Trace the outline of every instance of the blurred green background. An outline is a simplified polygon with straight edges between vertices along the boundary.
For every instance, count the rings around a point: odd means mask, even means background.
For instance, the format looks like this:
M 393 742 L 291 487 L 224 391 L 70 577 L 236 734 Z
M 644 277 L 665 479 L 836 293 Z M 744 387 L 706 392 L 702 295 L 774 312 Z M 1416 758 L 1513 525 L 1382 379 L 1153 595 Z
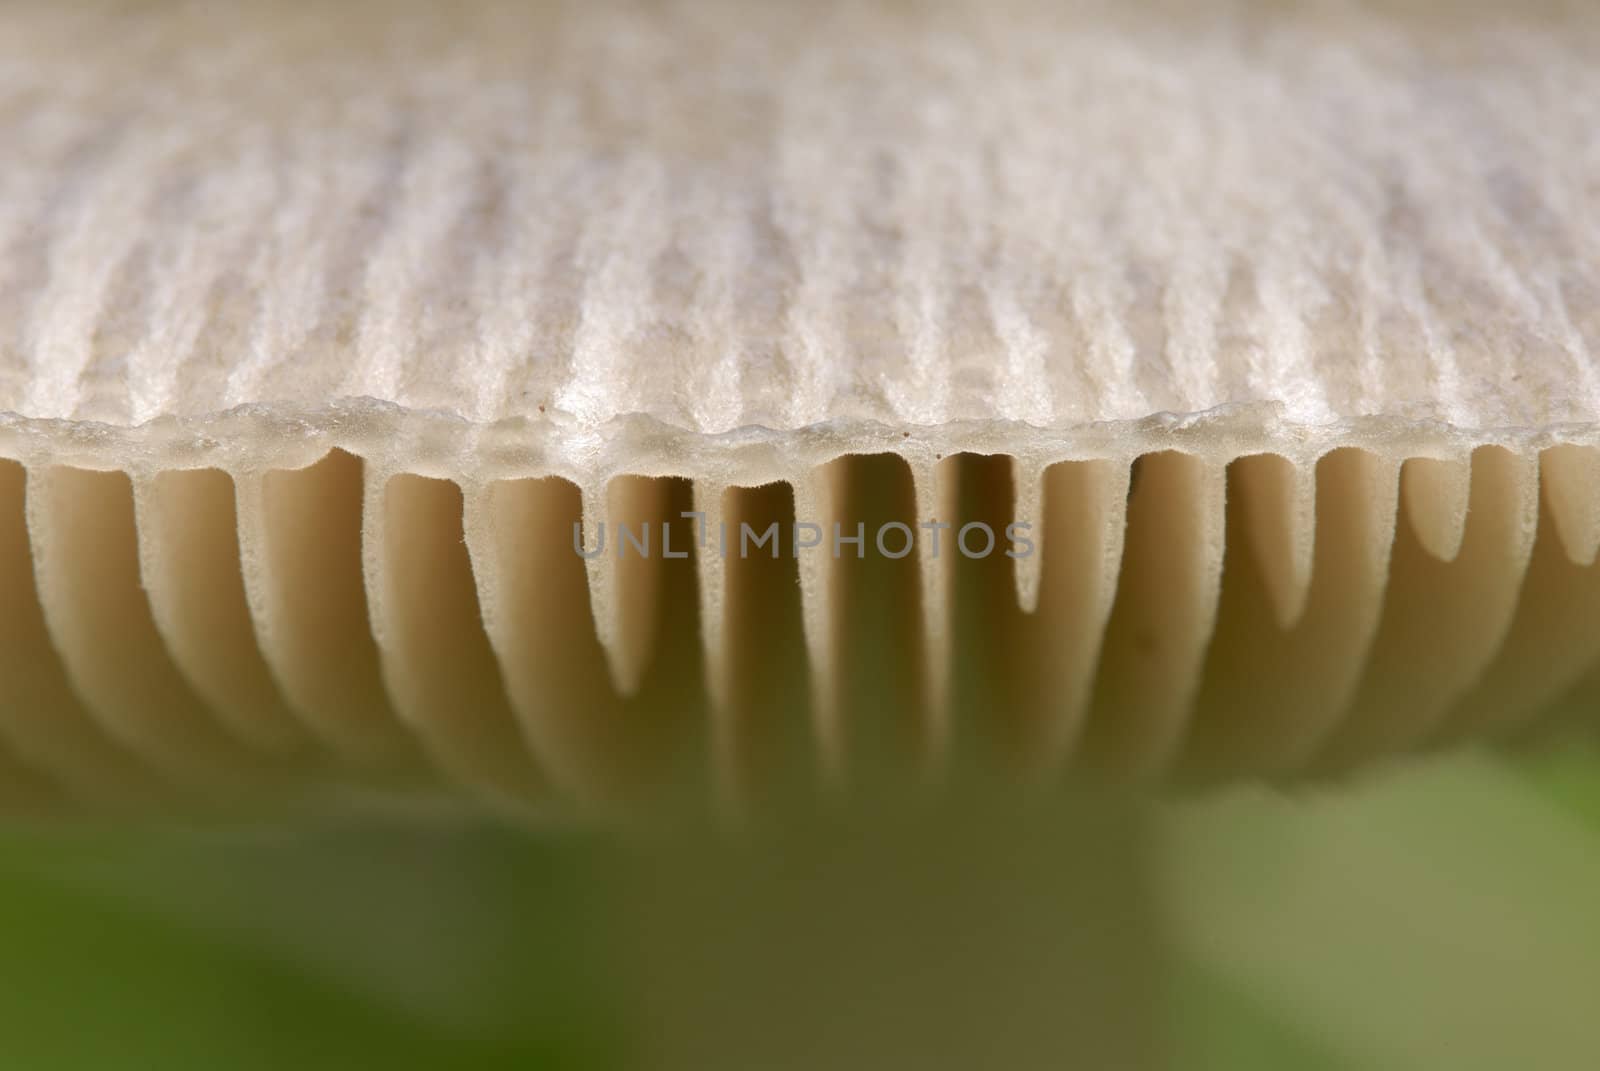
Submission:
M 310 825 L 224 829 L 8 828 L 0 868 L 0 1042 L 8 1066 L 31 1068 L 441 1066 L 602 1068 L 635 1066 L 628 915 L 650 896 L 625 836 L 581 830 L 526 831 L 445 814 L 362 816 Z M 1464 753 L 1406 763 L 1349 782 L 1283 793 L 1250 786 L 1149 805 L 1137 835 L 1148 840 L 1149 929 L 1162 948 L 1163 997 L 1148 1028 L 1164 1035 L 1171 1066 L 1233 1068 L 1588 1068 L 1600 1046 L 1600 762 L 1588 747 L 1572 747 L 1536 758 Z M 1035 882 L 1011 860 L 998 862 L 985 881 Z M 976 941 L 1000 919 L 972 918 Z M 1036 980 L 1022 963 L 1015 983 L 1024 990 Z

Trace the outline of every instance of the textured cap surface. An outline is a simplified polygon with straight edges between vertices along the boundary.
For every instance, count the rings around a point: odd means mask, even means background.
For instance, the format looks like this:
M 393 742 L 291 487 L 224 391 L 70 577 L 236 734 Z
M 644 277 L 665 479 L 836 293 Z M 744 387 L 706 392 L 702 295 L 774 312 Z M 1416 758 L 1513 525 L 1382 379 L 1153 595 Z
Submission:
M 301 412 L 362 398 L 484 422 L 521 418 L 567 429 L 569 444 L 621 417 L 686 431 L 999 420 L 1052 429 L 1254 405 L 1304 426 L 1380 417 L 1478 430 L 1594 420 L 1600 338 L 1599 29 L 1583 12 L 1494 13 L 1463 5 L 1262 5 L 846 4 L 20 5 L 8 10 L 0 63 L 0 413 L 127 426 L 260 404 Z

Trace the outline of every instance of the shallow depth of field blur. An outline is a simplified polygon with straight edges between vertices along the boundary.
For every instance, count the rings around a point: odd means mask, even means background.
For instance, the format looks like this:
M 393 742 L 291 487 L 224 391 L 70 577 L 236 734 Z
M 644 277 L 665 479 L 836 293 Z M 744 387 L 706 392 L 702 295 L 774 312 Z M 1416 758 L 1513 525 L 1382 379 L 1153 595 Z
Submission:
M 0 999 L 0 1047 L 8 1066 L 33 1068 L 450 1066 L 637 1067 L 639 950 L 631 934 L 635 914 L 658 898 L 627 837 L 573 830 L 532 833 L 455 817 L 385 816 L 297 826 L 149 831 L 8 829 L 0 859 L 4 962 Z M 1147 822 L 1150 902 L 1126 907 L 1159 946 L 1162 996 L 1138 1027 L 1159 1034 L 1172 1066 L 1234 1068 L 1587 1068 L 1600 1042 L 1600 765 L 1584 745 L 1536 756 L 1502 757 L 1470 752 L 1412 762 L 1341 785 L 1285 794 L 1247 787 L 1153 805 Z M 798 930 L 834 926 L 839 905 L 818 902 L 810 920 L 804 897 L 792 910 Z M 1002 919 L 942 920 L 951 936 L 981 943 Z M 1008 981 L 981 981 L 1027 992 L 1038 968 L 1021 957 Z M 682 988 L 695 985 L 695 939 L 680 948 Z M 1000 865 L 983 882 L 1030 882 L 1034 875 Z M 791 985 L 827 988 L 830 963 Z M 796 933 L 762 933 L 776 949 Z M 676 983 L 655 977 L 656 992 L 672 994 Z M 954 1007 L 984 994 L 950 994 Z

